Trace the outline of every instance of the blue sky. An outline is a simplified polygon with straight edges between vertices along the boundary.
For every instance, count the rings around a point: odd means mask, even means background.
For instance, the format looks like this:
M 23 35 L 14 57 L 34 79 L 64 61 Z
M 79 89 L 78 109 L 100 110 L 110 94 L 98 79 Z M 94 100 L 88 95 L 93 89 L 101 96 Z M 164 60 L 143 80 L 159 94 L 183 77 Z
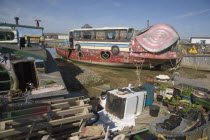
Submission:
M 0 0 L 0 22 L 5 22 L 14 23 L 14 17 L 17 16 L 21 19 L 18 23 L 28 25 L 35 25 L 34 19 L 40 19 L 43 21 L 39 24 L 45 28 L 44 32 L 65 33 L 72 29 L 79 28 L 87 23 L 94 27 L 132 27 L 136 29 L 142 29 L 146 27 L 146 22 L 149 18 L 151 26 L 152 25 L 160 23 L 165 23 L 170 25 L 175 28 L 182 39 L 188 39 L 192 36 L 201 36 L 210 37 L 210 0 Z

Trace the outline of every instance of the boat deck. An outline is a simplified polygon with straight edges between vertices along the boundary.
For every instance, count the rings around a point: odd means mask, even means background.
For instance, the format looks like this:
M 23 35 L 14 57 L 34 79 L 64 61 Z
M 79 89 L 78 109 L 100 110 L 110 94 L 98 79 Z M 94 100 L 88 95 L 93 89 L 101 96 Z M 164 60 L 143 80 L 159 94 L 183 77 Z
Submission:
M 20 46 L 16 44 L 0 44 L 0 52 L 8 52 L 16 54 L 18 54 L 26 56 L 33 57 L 38 59 L 45 60 L 47 59 L 47 55 L 45 49 L 38 47 L 25 47 L 20 49 Z

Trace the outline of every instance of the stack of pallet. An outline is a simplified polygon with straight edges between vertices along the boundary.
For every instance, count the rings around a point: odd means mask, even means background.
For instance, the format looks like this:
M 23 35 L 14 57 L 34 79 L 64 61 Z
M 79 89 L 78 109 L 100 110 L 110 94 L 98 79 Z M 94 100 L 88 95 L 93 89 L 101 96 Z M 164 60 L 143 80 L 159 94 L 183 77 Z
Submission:
M 16 139 L 14 140 L 23 139 L 27 139 L 31 138 L 36 139 L 41 139 L 42 137 L 47 135 L 52 138 L 59 138 L 64 139 L 76 135 L 80 135 L 81 129 L 85 124 L 85 120 L 91 117 L 94 115 L 88 111 L 92 107 L 86 103 L 86 100 L 81 97 L 77 97 L 75 98 L 71 98 L 51 101 L 49 102 L 45 102 L 37 104 L 26 105 L 17 107 L 9 107 L 8 111 L 9 109 L 14 111 L 3 112 L 3 119 L 0 120 L 0 139 Z

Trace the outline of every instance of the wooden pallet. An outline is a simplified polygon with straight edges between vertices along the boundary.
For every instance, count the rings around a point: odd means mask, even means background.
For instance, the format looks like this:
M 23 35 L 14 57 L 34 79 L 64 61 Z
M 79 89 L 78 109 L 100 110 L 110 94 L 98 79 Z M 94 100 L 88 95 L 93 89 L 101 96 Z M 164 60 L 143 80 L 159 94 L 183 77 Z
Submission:
M 35 138 L 38 136 L 41 137 L 44 135 L 49 135 L 52 137 L 59 137 L 76 135 L 80 134 L 81 128 L 85 123 L 85 119 L 92 117 L 93 114 L 88 111 L 91 107 L 90 105 L 86 104 L 86 100 L 81 98 L 82 97 L 75 97 L 77 98 L 73 98 L 57 100 L 48 102 L 44 102 L 44 103 L 49 105 L 51 109 L 51 111 L 43 114 L 35 115 L 31 115 L 29 114 L 25 115 L 15 116 L 11 119 L 0 121 L 0 139 L 16 139 L 14 140 L 23 139 L 27 139 L 32 137 Z M 24 110 L 22 111 L 31 110 L 26 105 Z M 7 112 L 4 114 L 12 114 L 11 112 Z M 19 112 L 17 113 L 22 114 L 20 110 L 18 110 Z M 16 109 L 19 107 L 15 107 Z M 40 109 L 39 112 L 41 112 Z

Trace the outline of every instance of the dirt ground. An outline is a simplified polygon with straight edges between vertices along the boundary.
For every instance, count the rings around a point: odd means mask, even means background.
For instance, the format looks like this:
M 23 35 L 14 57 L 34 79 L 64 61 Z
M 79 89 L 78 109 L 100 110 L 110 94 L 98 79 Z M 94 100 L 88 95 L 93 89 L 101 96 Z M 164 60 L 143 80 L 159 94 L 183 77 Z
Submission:
M 137 80 L 138 78 L 137 73 L 138 75 L 139 71 L 138 73 L 135 68 L 122 68 L 110 67 L 80 63 L 70 62 L 72 61 L 66 61 L 65 59 L 57 58 L 56 61 L 60 69 L 63 78 L 67 88 L 70 91 L 79 91 L 89 95 L 95 95 L 100 94 L 101 90 L 97 91 L 96 86 L 98 90 L 98 86 L 102 86 L 103 89 L 113 89 L 120 88 L 128 86 L 128 84 L 133 84 L 131 85 L 136 86 L 139 84 Z M 198 80 L 208 83 L 209 87 L 206 87 L 210 89 L 210 72 L 203 71 L 199 71 L 191 69 L 181 68 L 181 69 L 177 71 L 179 72 L 180 76 L 185 78 L 188 79 L 192 79 L 189 81 Z M 142 84 L 143 82 L 144 84 L 146 75 L 152 75 L 156 76 L 161 74 L 170 76 L 171 77 L 173 73 L 167 70 L 144 69 L 140 72 L 140 73 L 140 80 Z M 95 92 L 97 93 L 92 93 Z

